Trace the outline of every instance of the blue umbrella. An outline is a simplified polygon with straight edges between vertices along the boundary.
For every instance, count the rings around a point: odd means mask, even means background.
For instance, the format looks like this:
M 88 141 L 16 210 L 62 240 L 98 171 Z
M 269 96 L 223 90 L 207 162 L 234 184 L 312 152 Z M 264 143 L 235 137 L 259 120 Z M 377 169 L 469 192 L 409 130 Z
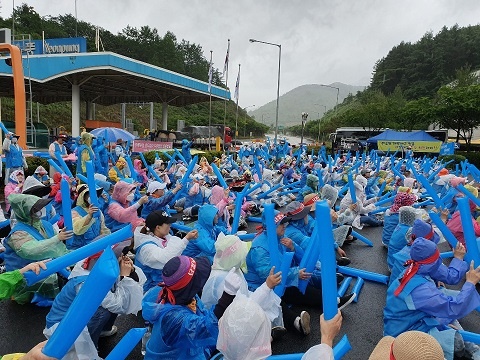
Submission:
M 135 139 L 135 136 L 129 132 L 120 128 L 106 127 L 101 127 L 103 128 L 98 128 L 91 131 L 90 133 L 98 138 L 99 136 L 104 137 L 106 142 L 115 142 L 119 139 L 121 139 L 125 141 L 130 141 Z

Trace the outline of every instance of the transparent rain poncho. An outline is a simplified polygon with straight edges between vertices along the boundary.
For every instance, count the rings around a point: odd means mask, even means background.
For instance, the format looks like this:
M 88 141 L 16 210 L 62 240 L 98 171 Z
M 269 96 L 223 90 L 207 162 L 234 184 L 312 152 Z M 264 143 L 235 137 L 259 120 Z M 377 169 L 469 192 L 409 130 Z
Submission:
M 270 342 L 271 330 L 271 326 L 270 322 L 263 311 L 257 303 L 243 295 L 239 294 L 227 309 L 222 317 L 219 321 L 219 334 L 217 342 L 217 349 L 221 351 L 226 360 L 253 360 L 264 359 L 271 355 L 271 347 Z

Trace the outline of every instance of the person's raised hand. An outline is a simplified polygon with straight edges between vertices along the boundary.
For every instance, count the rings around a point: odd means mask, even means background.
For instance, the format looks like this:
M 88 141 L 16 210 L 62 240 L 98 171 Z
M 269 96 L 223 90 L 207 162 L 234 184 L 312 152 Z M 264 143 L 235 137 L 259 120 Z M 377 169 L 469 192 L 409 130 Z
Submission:
M 42 350 L 46 344 L 47 341 L 45 341 L 40 343 L 30 350 L 27 354 L 20 358 L 20 360 L 56 360 L 56 358 L 50 357 L 43 354 Z
M 134 269 L 132 260 L 126 256 L 122 256 L 120 260 L 120 275 L 125 277 L 130 275 L 133 270 Z
M 311 278 L 312 274 L 313 273 L 310 273 L 306 272 L 306 268 L 302 268 L 304 269 L 300 269 L 299 272 L 298 276 L 300 280 L 309 280 Z
M 345 257 L 347 256 L 345 251 L 342 248 L 338 247 L 337 249 L 337 253 L 340 255 L 338 256 Z
M 453 252 L 454 258 L 456 258 L 460 260 L 463 260 L 466 253 L 466 249 L 464 245 L 462 243 L 458 242 Z
M 285 237 L 280 240 L 281 244 L 282 244 L 288 248 L 289 249 L 293 251 L 294 251 L 295 247 L 294 246 L 293 240 L 289 238 Z
M 92 215 L 99 210 L 98 207 L 94 206 L 95 205 L 90 205 L 87 212 L 88 212 L 89 215 Z
M 42 269 L 46 270 L 47 267 L 46 266 L 44 261 L 40 261 L 38 262 L 34 262 L 27 265 L 19 270 L 21 274 L 25 274 L 24 273 L 31 270 L 32 271 L 36 274 L 38 275 L 40 271 L 40 269 Z
M 64 227 L 63 230 L 62 228 L 58 234 L 58 237 L 60 241 L 65 241 L 73 237 L 73 231 L 69 230 L 66 230 Z
M 472 260 L 470 264 L 470 269 L 466 274 L 466 282 L 469 282 L 475 285 L 480 282 L 480 266 L 476 268 L 474 268 L 474 261 Z
M 332 347 L 334 338 L 337 336 L 340 331 L 342 323 L 342 316 L 340 311 L 339 310 L 335 316 L 332 319 L 328 321 L 324 319 L 324 314 L 321 314 L 320 319 L 321 343 Z
M 148 202 L 148 197 L 149 196 L 145 195 L 141 197 L 138 201 L 139 204 L 142 205 Z
M 241 285 L 241 278 L 235 273 L 236 269 L 234 266 L 229 272 L 225 278 L 224 283 L 224 292 L 225 292 L 230 295 L 236 295 L 236 294 L 239 289 Z
M 266 280 L 266 285 L 271 289 L 272 289 L 277 285 L 281 283 L 282 278 L 281 271 L 274 273 L 275 267 L 276 266 L 273 266 L 270 271 L 269 275 Z
M 194 229 L 194 230 L 189 231 L 186 235 L 185 238 L 186 239 L 189 241 L 193 240 L 198 238 L 198 231 Z

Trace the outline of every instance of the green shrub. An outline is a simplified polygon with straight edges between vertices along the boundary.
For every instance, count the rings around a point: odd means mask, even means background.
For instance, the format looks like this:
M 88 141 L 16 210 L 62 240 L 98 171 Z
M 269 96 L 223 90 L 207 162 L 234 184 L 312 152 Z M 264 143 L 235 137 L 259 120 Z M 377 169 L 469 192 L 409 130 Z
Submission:
M 447 169 L 449 169 L 451 170 L 456 168 L 455 164 L 460 164 L 460 162 L 465 161 L 466 157 L 457 153 L 458 154 L 450 155 L 439 156 L 438 160 L 443 160 L 444 163 L 446 163 L 452 160 L 454 160 L 454 161 L 447 165 Z
M 30 157 L 26 157 L 26 160 L 28 168 L 25 172 L 25 177 L 33 175 L 35 171 L 38 166 L 42 166 L 48 171 L 50 165 L 49 164 L 47 160 L 48 159 L 37 157 L 32 156 Z
M 468 162 L 474 165 L 478 168 L 480 168 L 480 152 L 470 151 L 471 152 L 461 151 L 456 151 L 456 156 L 460 155 L 461 156 L 465 159 L 465 158 L 468 159 Z

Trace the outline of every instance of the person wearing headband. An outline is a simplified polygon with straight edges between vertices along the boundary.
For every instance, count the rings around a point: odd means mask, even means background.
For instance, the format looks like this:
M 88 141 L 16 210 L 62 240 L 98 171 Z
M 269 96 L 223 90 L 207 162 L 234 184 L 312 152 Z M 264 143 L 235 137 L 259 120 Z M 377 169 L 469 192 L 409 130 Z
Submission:
M 153 360 L 166 358 L 173 359 L 210 359 L 215 349 L 218 336 L 218 321 L 232 302 L 240 287 L 241 280 L 233 269 L 225 278 L 224 291 L 217 304 L 211 309 L 206 308 L 198 295 L 202 290 L 210 274 L 211 268 L 210 261 L 206 257 L 193 258 L 182 255 L 170 259 L 163 268 L 162 273 L 163 282 L 146 293 L 143 300 L 142 315 L 145 320 L 153 324 L 151 336 L 146 345 L 146 351 L 145 360 Z
M 416 330 L 428 333 L 437 339 L 442 347 L 446 360 L 453 360 L 454 351 L 457 355 L 468 347 L 470 354 L 476 359 L 480 359 L 480 353 L 477 346 L 470 343 L 464 343 L 460 335 L 449 325 L 453 322 L 456 328 L 460 325 L 454 320 L 464 317 L 480 305 L 480 296 L 474 286 L 480 281 L 480 267 L 474 269 L 473 261 L 467 273 L 467 265 L 462 259 L 466 251 L 461 244 L 457 256 L 461 258 L 454 258 L 447 269 L 449 274 L 457 274 L 457 283 L 466 273 L 466 281 L 458 295 L 454 297 L 446 295 L 437 285 L 439 269 L 443 266 L 437 246 L 434 242 L 420 237 L 413 242 L 410 252 L 412 258 L 406 263 L 407 269 L 388 287 L 386 305 L 384 311 L 384 335 L 396 337 L 402 333 L 411 330 Z
M 98 359 L 98 342 L 101 337 L 107 337 L 115 334 L 118 330 L 114 323 L 118 315 L 137 314 L 141 309 L 143 294 L 143 284 L 146 279 L 141 269 L 134 266 L 132 260 L 126 255 L 129 250 L 130 241 L 126 240 L 112 246 L 112 250 L 118 260 L 119 270 L 119 275 L 112 287 L 107 293 L 101 303 L 80 334 L 69 351 L 63 359 L 67 360 L 82 359 Z M 65 316 L 103 252 L 103 250 L 77 262 L 72 270 L 67 283 L 56 297 L 46 318 L 46 325 L 43 333 L 47 338 L 51 337 L 58 325 Z

